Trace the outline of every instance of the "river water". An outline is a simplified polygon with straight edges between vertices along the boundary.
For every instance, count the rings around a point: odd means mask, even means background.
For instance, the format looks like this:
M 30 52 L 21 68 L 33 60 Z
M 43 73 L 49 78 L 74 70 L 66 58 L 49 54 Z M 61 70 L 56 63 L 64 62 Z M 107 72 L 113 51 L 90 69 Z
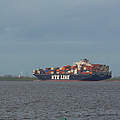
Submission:
M 46 81 L 48 82 L 30 81 L 0 81 L 0 120 L 63 120 L 63 118 L 67 118 L 67 120 L 120 120 L 120 82 L 108 82 L 104 81 L 94 82 L 54 82 Z

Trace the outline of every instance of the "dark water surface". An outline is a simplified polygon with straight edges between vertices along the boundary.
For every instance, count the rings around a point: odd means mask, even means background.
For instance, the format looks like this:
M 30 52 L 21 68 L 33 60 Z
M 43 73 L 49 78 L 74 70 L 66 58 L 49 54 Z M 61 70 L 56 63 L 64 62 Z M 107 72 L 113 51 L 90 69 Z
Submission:
M 20 81 L 9 81 L 11 82 L 5 81 L 0 81 L 0 120 L 61 120 L 59 119 L 65 117 L 69 120 L 120 120 L 120 82 L 107 82 L 103 81 L 97 82 L 52 82 L 48 81 L 46 82 Z

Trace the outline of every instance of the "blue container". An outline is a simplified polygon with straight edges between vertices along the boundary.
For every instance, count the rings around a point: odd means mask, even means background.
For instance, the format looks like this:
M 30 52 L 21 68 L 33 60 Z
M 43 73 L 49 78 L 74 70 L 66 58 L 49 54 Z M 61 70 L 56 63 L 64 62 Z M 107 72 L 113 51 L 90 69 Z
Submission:
M 50 72 L 47 70 L 45 70 L 45 72 Z

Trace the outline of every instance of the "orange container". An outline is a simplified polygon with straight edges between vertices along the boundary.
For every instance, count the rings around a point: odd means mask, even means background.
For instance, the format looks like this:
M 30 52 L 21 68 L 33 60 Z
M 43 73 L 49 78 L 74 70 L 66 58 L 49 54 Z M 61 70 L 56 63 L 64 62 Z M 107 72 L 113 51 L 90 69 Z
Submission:
M 60 73 L 65 74 L 65 71 L 63 71 Z
M 62 70 L 65 70 L 65 67 L 62 67 Z
M 55 70 L 58 72 L 61 70 L 57 69 Z
M 68 67 L 70 67 L 70 65 L 65 66 Z
M 89 72 L 81 72 L 81 74 L 89 74 Z
M 71 66 L 71 69 L 75 68 L 73 67 L 75 66 Z
M 92 72 L 89 72 L 89 74 L 92 74 Z
M 71 70 L 67 68 L 66 70 L 68 71 Z

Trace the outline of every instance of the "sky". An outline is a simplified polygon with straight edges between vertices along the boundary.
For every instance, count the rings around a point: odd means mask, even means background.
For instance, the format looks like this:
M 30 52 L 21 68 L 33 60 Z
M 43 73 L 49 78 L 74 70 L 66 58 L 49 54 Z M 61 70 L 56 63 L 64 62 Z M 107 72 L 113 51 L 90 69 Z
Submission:
M 0 0 L 0 75 L 10 74 L 13 75 L 18 75 L 21 71 L 23 75 L 32 75 L 32 70 L 37 68 L 41 68 L 55 66 L 60 66 L 68 64 L 72 65 L 76 61 L 85 58 L 89 59 L 91 63 L 96 63 L 105 64 L 109 65 L 113 73 L 113 76 L 120 76 L 120 12 L 120 0 L 58 0 Z

